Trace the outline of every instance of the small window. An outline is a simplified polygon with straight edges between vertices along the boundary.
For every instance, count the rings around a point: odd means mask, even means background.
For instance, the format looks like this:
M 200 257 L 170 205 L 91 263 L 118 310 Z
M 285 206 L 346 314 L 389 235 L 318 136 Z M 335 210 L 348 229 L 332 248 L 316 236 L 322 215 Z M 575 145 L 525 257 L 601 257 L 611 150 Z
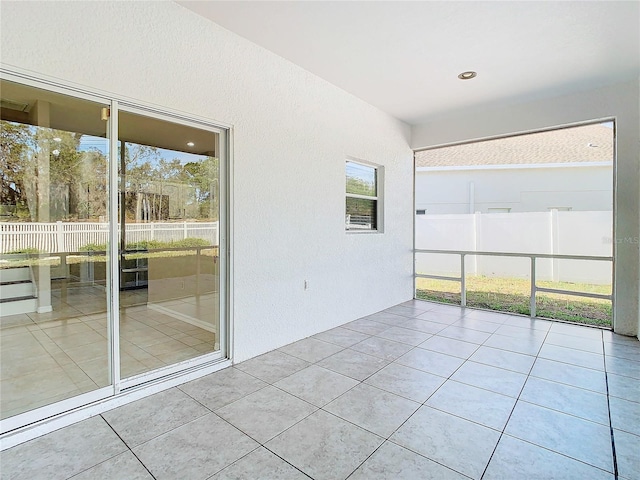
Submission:
M 424 209 L 418 209 L 420 210 L 416 210 L 416 215 L 424 215 L 426 214 L 426 210 Z
M 346 230 L 351 231 L 380 231 L 379 219 L 380 215 L 379 195 L 380 183 L 380 167 L 377 167 L 351 161 L 346 161 Z
M 488 208 L 488 213 L 510 213 L 511 209 L 512 208 L 504 207 L 496 207 L 494 208 Z

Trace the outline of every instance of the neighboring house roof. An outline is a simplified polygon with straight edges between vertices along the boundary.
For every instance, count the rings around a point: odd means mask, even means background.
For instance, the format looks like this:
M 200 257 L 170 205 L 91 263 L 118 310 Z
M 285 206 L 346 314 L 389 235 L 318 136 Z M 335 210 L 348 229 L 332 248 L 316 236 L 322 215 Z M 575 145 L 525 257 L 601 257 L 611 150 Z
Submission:
M 415 153 L 416 167 L 447 167 L 462 166 L 572 163 L 613 162 L 613 129 L 611 123 L 566 128 L 531 134 L 521 135 L 419 151 Z

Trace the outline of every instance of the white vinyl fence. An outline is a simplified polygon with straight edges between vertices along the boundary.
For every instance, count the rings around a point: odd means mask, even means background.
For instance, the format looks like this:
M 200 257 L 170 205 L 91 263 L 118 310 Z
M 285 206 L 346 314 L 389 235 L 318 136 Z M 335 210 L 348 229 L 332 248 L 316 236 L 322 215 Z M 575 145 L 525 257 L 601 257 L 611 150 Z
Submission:
M 521 213 L 416 215 L 415 249 L 529 253 L 596 256 L 612 256 L 612 211 L 559 211 L 553 210 L 549 212 L 531 212 Z M 539 259 L 536 266 L 538 279 L 546 280 L 601 284 L 612 284 L 612 266 L 610 262 L 551 259 Z M 528 278 L 530 261 L 526 258 L 478 256 L 468 256 L 465 266 L 468 275 Z M 416 258 L 416 273 L 449 276 L 460 275 L 459 255 L 417 253 Z
M 109 232 L 109 223 L 56 222 L 52 223 L 19 223 L 0 222 L 0 253 L 4 254 L 27 249 L 36 249 L 40 252 L 52 253 L 75 252 L 87 244 L 107 244 Z M 200 238 L 208 241 L 212 245 L 218 245 L 219 236 L 218 227 L 218 222 L 166 222 L 161 223 L 126 224 L 126 242 L 131 243 L 145 240 L 174 241 L 189 238 Z

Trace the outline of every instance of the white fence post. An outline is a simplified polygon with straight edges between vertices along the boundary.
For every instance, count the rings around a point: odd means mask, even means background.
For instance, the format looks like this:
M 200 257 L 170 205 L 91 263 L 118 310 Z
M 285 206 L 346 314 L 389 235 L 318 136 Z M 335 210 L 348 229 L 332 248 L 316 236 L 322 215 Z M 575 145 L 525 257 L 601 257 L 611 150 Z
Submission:
M 558 254 L 561 252 L 558 251 L 559 247 L 558 226 L 558 209 L 550 209 L 550 223 L 551 245 L 551 254 Z M 560 277 L 559 272 L 559 260 L 554 258 L 552 261 L 552 266 L 551 277 L 554 282 L 558 282 Z
M 63 225 L 62 221 L 56 221 L 56 244 L 54 248 L 52 248 L 52 252 L 62 252 L 66 251 L 66 247 L 65 243 Z
M 187 223 L 186 221 L 184 222 L 183 223 L 183 231 L 184 233 L 183 237 L 185 240 L 188 236 Z
M 473 215 L 472 227 L 473 229 L 473 250 L 478 251 L 480 250 L 480 244 L 479 240 L 481 235 L 481 211 L 476 211 Z M 473 275 L 478 275 L 478 255 L 473 256 L 472 270 Z

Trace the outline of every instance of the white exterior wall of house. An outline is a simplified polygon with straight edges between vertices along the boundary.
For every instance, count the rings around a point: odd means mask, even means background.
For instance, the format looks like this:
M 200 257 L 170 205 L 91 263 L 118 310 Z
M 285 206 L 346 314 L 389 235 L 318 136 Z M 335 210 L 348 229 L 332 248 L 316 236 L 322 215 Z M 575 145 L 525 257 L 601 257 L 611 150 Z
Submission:
M 117 96 L 233 125 L 233 173 L 232 289 L 234 361 L 241 361 L 288 343 L 413 298 L 412 255 L 412 198 L 405 193 L 412 189 L 413 168 L 408 126 L 297 66 L 171 2 L 40 2 L 2 2 L 1 31 L 3 68 L 51 77 L 96 91 L 110 92 Z M 384 234 L 345 234 L 345 158 L 349 156 L 384 166 Z
M 420 167 L 416 168 L 415 187 L 416 210 L 426 210 L 426 214 L 445 214 L 490 213 L 490 208 L 509 208 L 511 213 L 522 212 L 545 212 L 553 208 L 568 208 L 572 211 L 611 211 L 613 204 L 613 182 L 612 165 L 596 164 L 575 164 L 565 166 L 559 164 L 541 166 L 509 165 L 472 167 Z
M 412 147 L 417 149 L 536 130 L 598 119 L 616 118 L 616 197 L 614 207 L 614 226 L 616 234 L 615 253 L 616 258 L 615 279 L 614 328 L 617 333 L 638 336 L 640 329 L 640 121 L 640 78 L 635 78 L 624 83 L 582 92 L 577 85 L 574 92 L 559 97 L 549 98 L 497 107 L 485 105 L 429 119 L 412 129 Z

